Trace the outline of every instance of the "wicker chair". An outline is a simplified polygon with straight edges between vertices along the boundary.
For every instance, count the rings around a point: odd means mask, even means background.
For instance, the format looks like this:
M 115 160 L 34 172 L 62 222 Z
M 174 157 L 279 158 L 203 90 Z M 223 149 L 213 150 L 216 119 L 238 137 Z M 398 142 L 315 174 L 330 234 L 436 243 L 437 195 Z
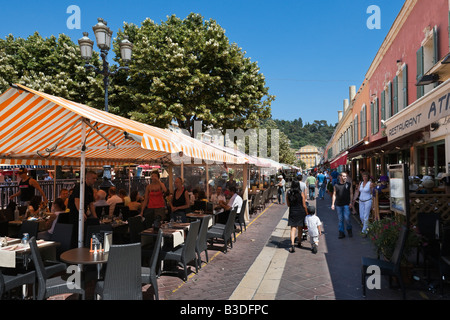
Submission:
M 149 263 L 149 267 L 142 267 L 141 269 L 142 283 L 147 284 L 151 284 L 154 290 L 155 300 L 159 300 L 158 288 L 157 279 L 157 269 L 159 261 L 160 261 L 159 256 L 161 248 L 162 240 L 162 236 L 163 232 L 162 229 L 159 229 L 157 237 Z
M 110 248 L 104 281 L 98 281 L 95 288 L 94 295 L 101 297 L 102 300 L 142 300 L 142 287 L 141 264 L 141 247 L 140 243 L 131 243 L 133 244 L 113 245 Z
M 212 218 L 212 215 L 202 219 L 200 230 L 197 238 L 196 245 L 196 251 L 198 258 L 198 264 L 201 269 L 201 252 L 205 252 L 206 263 L 207 262 L 209 262 L 207 250 L 207 237 L 208 227 L 210 222 Z
M 75 294 L 79 294 L 83 300 L 85 295 L 85 290 L 80 287 L 75 286 L 69 289 L 67 280 L 61 276 L 52 276 L 66 271 L 67 267 L 65 263 L 57 262 L 53 262 L 53 264 L 45 267 L 36 243 L 36 238 L 32 237 L 29 242 L 30 248 L 38 282 L 37 300 L 42 300 L 51 296 L 68 293 Z
M 229 242 L 232 249 L 233 245 L 232 242 L 232 233 L 234 229 L 234 227 L 237 211 L 237 207 L 236 207 L 231 210 L 227 222 L 224 228 L 214 226 L 209 229 L 207 233 L 207 239 L 215 239 L 219 238 L 224 240 L 224 246 L 223 248 L 225 253 L 227 252 L 228 244 Z
M 195 221 L 190 223 L 189 231 L 186 238 L 185 243 L 177 247 L 170 251 L 166 251 L 162 250 L 160 255 L 162 261 L 169 260 L 176 261 L 182 263 L 184 270 L 184 280 L 187 281 L 187 264 L 192 261 L 195 263 L 196 273 L 198 273 L 198 262 L 195 249 L 196 249 L 196 241 L 199 233 L 200 221 Z

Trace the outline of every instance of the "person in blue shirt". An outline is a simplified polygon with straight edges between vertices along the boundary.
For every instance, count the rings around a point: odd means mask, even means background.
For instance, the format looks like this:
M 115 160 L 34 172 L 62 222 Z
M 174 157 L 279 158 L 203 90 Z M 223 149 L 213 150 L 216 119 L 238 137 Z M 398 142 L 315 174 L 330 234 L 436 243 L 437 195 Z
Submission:
M 318 198 L 322 199 L 323 201 L 324 197 L 326 184 L 325 182 L 326 182 L 325 176 L 322 171 L 319 171 L 319 173 L 317 176 L 317 188 L 319 189 L 319 193 Z
M 334 170 L 331 172 L 332 182 L 333 187 L 337 182 L 337 181 L 339 174 L 336 169 L 332 169 Z

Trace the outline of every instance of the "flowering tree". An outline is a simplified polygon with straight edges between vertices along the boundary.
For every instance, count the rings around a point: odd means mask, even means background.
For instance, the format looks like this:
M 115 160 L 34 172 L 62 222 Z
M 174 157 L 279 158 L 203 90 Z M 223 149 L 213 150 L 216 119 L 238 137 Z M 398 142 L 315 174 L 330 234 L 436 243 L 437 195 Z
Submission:
M 140 26 L 124 23 L 124 30 L 120 32 L 114 45 L 117 54 L 119 50 L 118 44 L 125 33 L 134 45 L 129 74 L 118 75 L 113 83 L 114 87 L 111 96 L 112 111 L 135 120 L 164 128 L 174 120 L 181 129 L 187 129 L 192 135 L 194 121 L 201 120 L 204 127 L 212 127 L 223 130 L 240 128 L 245 129 L 258 126 L 259 120 L 269 118 L 271 113 L 270 104 L 275 98 L 268 93 L 264 76 L 259 71 L 257 64 L 245 56 L 245 52 L 235 44 L 230 44 L 224 30 L 213 20 L 204 21 L 202 15 L 190 14 L 184 21 L 173 15 L 159 25 L 147 18 Z
M 10 34 L 4 39 L 0 39 L 0 94 L 9 88 L 11 84 L 19 83 L 36 90 L 48 93 L 95 107 L 102 108 L 104 104 L 102 83 L 101 79 L 95 78 L 95 73 L 86 71 L 77 45 L 66 35 L 60 34 L 58 38 L 54 36 L 45 39 L 37 32 L 27 38 L 16 38 Z M 99 65 L 98 55 L 94 55 L 93 64 Z

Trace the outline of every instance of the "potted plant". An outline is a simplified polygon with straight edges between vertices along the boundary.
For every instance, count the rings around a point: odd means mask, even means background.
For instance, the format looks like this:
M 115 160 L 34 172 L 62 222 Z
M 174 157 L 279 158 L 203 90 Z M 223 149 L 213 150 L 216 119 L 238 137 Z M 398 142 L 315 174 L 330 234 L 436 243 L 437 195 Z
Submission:
M 402 215 L 394 218 L 387 217 L 370 223 L 368 227 L 368 236 L 374 246 L 378 256 L 382 255 L 386 260 L 390 260 L 394 251 L 400 233 L 401 227 L 405 223 Z M 408 235 L 401 260 L 402 277 L 405 283 L 411 283 L 412 275 L 413 264 L 408 260 L 414 248 L 418 247 L 421 241 L 421 237 L 417 232 L 415 227 L 409 228 Z
M 382 255 L 386 260 L 390 260 L 395 249 L 396 244 L 402 225 L 404 225 L 404 217 L 402 216 L 392 217 L 387 217 L 370 223 L 368 227 L 368 236 L 374 246 L 378 256 Z M 416 232 L 416 228 L 412 226 L 409 230 L 407 239 L 403 253 L 402 260 L 402 264 L 406 265 L 408 263 L 408 259 L 413 249 L 417 247 L 420 243 L 421 239 L 420 235 Z

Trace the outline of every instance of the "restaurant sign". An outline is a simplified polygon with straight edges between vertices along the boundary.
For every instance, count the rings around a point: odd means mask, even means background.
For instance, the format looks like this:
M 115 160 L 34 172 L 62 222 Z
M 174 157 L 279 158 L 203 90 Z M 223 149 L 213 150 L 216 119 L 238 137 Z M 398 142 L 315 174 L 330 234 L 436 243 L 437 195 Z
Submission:
M 404 135 L 415 131 L 421 129 L 442 118 L 450 115 L 450 82 L 448 81 L 438 87 L 422 98 L 416 101 L 408 107 L 393 117 L 386 121 L 386 131 L 389 142 Z

